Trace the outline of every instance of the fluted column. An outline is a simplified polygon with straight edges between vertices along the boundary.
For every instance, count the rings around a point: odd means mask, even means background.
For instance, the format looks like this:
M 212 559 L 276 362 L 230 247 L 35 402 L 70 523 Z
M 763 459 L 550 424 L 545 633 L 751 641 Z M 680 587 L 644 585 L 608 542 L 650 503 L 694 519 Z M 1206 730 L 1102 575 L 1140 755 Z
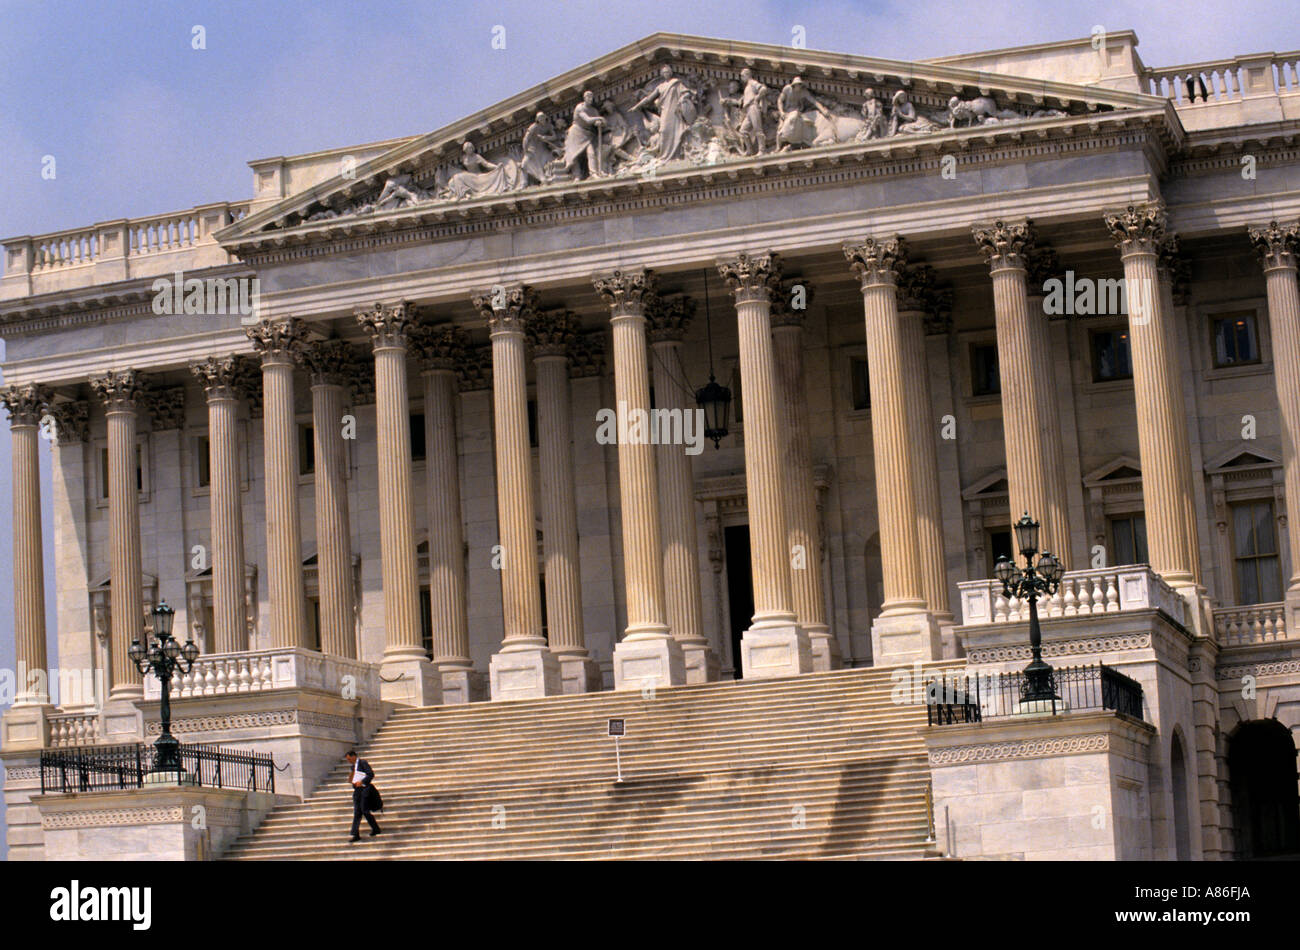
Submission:
M 297 431 L 294 407 L 294 373 L 296 360 L 307 333 L 301 320 L 270 321 L 265 319 L 245 331 L 261 359 L 263 383 L 263 437 L 266 525 L 271 645 L 276 648 L 307 647 L 298 486 L 299 466 Z
M 878 522 L 882 556 L 884 599 L 881 612 L 872 625 L 873 663 L 879 665 L 941 658 L 942 649 L 938 625 L 927 608 L 921 576 L 915 566 L 920 559 L 915 484 L 916 452 L 909 434 L 903 336 L 897 301 L 898 272 L 905 266 L 905 252 L 901 237 L 879 239 L 869 238 L 862 244 L 845 246 L 844 253 L 860 282 L 864 300 Z
M 356 312 L 356 320 L 370 338 L 374 355 L 382 576 L 384 598 L 385 644 L 382 679 L 384 696 L 394 702 L 422 706 L 440 702 L 440 680 L 425 652 L 421 637 L 418 572 L 412 497 L 412 459 L 407 365 L 408 335 L 414 322 L 411 304 L 403 302 L 389 306 L 380 304 Z
M 827 619 L 822 567 L 822 532 L 814 482 L 803 352 L 805 310 L 790 308 L 790 289 L 783 285 L 779 293 L 773 293 L 771 314 L 775 368 L 780 415 L 787 422 L 782 428 L 782 463 L 787 531 L 787 547 L 790 559 L 792 603 L 799 625 L 808 633 L 815 671 L 822 671 L 840 668 L 841 654 L 838 640 L 832 635 Z
M 238 411 L 240 401 L 236 389 L 239 372 L 238 357 L 211 357 L 191 368 L 205 389 L 208 411 L 209 449 L 209 494 L 212 558 L 214 645 L 217 653 L 229 653 L 249 650 L 249 643 L 244 593 L 245 579 L 245 560 L 241 495 L 238 459 Z
M 467 331 L 448 323 L 424 328 L 413 340 L 414 349 L 421 356 L 426 446 L 425 471 L 426 512 L 428 533 L 431 614 L 433 627 L 433 664 L 439 673 L 444 704 L 461 704 L 486 698 L 486 677 L 474 669 L 469 646 L 465 576 L 465 534 L 461 502 L 456 414 L 459 369 L 474 359 Z
M 497 475 L 499 550 L 504 626 L 501 650 L 493 656 L 490 667 L 491 694 L 493 699 L 526 698 L 559 694 L 562 688 L 558 659 L 551 653 L 541 633 L 541 606 L 535 532 L 535 506 L 527 412 L 526 323 L 535 311 L 535 296 L 529 288 L 496 286 L 472 299 L 488 324 L 492 349 L 492 376 Z
M 688 683 L 716 681 L 719 673 L 719 661 L 703 631 L 702 611 L 693 472 L 686 445 L 661 442 L 657 450 L 656 467 L 659 489 L 664 568 L 666 617 L 670 632 L 682 647 Z M 683 387 L 682 340 L 695 312 L 694 302 L 682 296 L 670 299 L 653 297 L 648 301 L 647 312 L 657 409 L 681 415 L 684 432 L 687 418 L 698 419 L 699 451 L 703 446 L 702 411 L 694 403 L 693 395 Z
M 655 275 L 647 270 L 619 271 L 592 279 L 597 291 L 610 304 L 615 377 L 618 459 L 625 584 L 628 625 L 614 655 L 616 689 L 639 688 L 645 685 L 677 685 L 685 682 L 684 657 L 679 643 L 669 633 L 666 611 L 661 527 L 654 448 L 647 438 L 635 437 L 635 431 L 648 431 L 648 424 L 632 429 L 637 420 L 648 420 L 649 403 L 645 303 L 656 287 Z
M 999 221 L 972 229 L 975 241 L 988 263 L 992 280 L 1010 509 L 1013 521 L 1026 512 L 1040 522 L 1040 550 L 1055 554 L 1068 569 L 1070 565 L 1070 541 L 1060 428 L 1046 319 L 1029 304 L 1027 278 L 1027 257 L 1034 240 L 1029 222 L 1011 223 Z
M 755 612 L 751 627 L 743 634 L 741 646 L 743 675 L 748 678 L 797 674 L 812 671 L 812 653 L 807 631 L 798 625 L 794 611 L 790 571 L 791 560 L 786 513 L 782 430 L 785 424 L 778 401 L 770 316 L 772 290 L 779 287 L 780 265 L 774 254 L 743 255 L 716 265 L 733 292 L 737 315 L 740 370 L 745 402 L 745 468 Z
M 1289 630 L 1300 629 L 1300 454 L 1297 449 L 1300 442 L 1300 286 L 1297 281 L 1297 246 L 1300 242 L 1300 225 L 1292 223 L 1280 226 L 1275 220 L 1266 227 L 1251 227 L 1248 233 L 1261 258 L 1266 280 L 1269 325 L 1273 352 L 1274 379 L 1281 417 L 1281 440 L 1291 568 L 1287 597 L 1291 607 Z
M 347 478 L 347 458 L 343 435 L 343 421 L 347 384 L 358 358 L 352 347 L 340 340 L 327 340 L 310 344 L 302 350 L 301 359 L 309 373 L 312 393 L 315 472 L 314 483 L 318 578 L 320 604 L 321 653 L 355 659 L 357 655 L 356 632 L 356 602 Z
M 603 685 L 599 665 L 590 658 L 585 642 L 583 618 L 573 452 L 572 415 L 569 382 L 569 349 L 576 344 L 579 326 L 576 315 L 562 309 L 537 313 L 527 327 L 535 363 L 540 474 L 541 517 L 543 529 L 545 589 L 550 649 L 560 661 L 565 693 L 597 692 Z
M 137 402 L 143 393 L 139 375 L 134 369 L 109 372 L 90 380 L 90 385 L 104 405 L 107 420 L 109 503 L 110 596 L 111 628 L 110 640 L 111 701 L 130 701 L 142 697 L 142 676 L 127 652 L 134 640 L 143 640 L 143 601 L 138 491 L 136 469 Z
M 38 705 L 49 703 L 48 679 L 44 676 L 29 677 L 30 671 L 47 671 L 46 631 L 44 601 L 45 597 L 39 463 L 39 424 L 51 395 L 44 386 L 26 385 L 0 389 L 0 399 L 10 414 L 12 465 L 12 508 L 15 659 L 18 675 L 13 705 Z
M 1164 210 L 1154 202 L 1105 215 L 1105 222 L 1116 241 L 1123 262 L 1129 323 L 1148 550 L 1152 568 L 1174 586 L 1196 585 L 1197 528 L 1192 513 L 1191 462 L 1183 395 L 1169 323 L 1171 316 L 1159 289 L 1156 257 L 1165 231 Z

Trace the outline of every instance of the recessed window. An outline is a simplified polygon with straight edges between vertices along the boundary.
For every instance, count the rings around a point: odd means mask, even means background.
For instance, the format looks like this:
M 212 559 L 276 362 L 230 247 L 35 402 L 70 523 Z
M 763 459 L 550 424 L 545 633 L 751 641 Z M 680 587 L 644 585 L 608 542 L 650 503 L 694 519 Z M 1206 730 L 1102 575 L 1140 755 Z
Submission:
M 865 410 L 870 409 L 870 393 L 868 360 L 864 358 L 852 358 L 851 363 L 851 388 L 852 406 L 854 410 Z
M 108 449 L 105 445 L 100 451 L 100 467 L 101 499 L 109 499 L 109 472 Z M 137 492 L 141 494 L 144 490 L 143 463 L 143 444 L 136 443 L 136 478 Z
M 432 660 L 434 656 L 433 649 L 433 631 L 430 587 L 421 588 L 419 599 L 420 611 L 421 637 L 422 645 L 428 659 Z
M 536 400 L 530 399 L 527 404 L 528 423 L 529 433 L 529 441 L 530 447 L 535 448 L 539 447 L 538 432 L 538 406 Z
M 412 461 L 420 461 L 426 459 L 425 417 L 423 412 L 409 415 L 410 423 L 410 437 Z
M 322 651 L 321 603 L 319 597 L 308 597 L 308 618 L 309 622 L 308 637 L 309 648 L 318 652 Z
M 1000 380 L 997 347 L 995 343 L 979 343 L 970 345 L 970 354 L 972 395 L 977 396 L 1000 394 Z
M 545 577 L 544 573 L 539 576 L 540 595 L 541 629 L 541 634 L 544 640 L 549 644 L 548 616 L 547 611 L 546 588 Z
M 1238 602 L 1242 605 L 1282 601 L 1282 584 L 1273 505 L 1270 500 L 1238 504 L 1232 508 Z
M 1113 564 L 1118 565 L 1149 564 L 1147 546 L 1144 514 L 1135 514 L 1114 517 L 1109 520 L 1113 555 Z
M 1253 312 L 1230 313 L 1213 317 L 1215 367 L 1222 367 L 1261 362 L 1256 328 L 1256 318 Z
M 314 430 L 312 424 L 299 424 L 299 449 L 300 475 L 306 476 L 314 474 L 315 467 L 314 446 Z
M 994 576 L 994 568 L 998 559 L 1003 556 L 1014 559 L 1014 555 L 1012 547 L 1012 534 L 1010 528 L 999 528 L 986 531 L 986 549 L 988 556 L 988 571 L 990 577 Z
M 1093 377 L 1094 382 L 1131 379 L 1133 375 L 1129 335 L 1128 329 L 1095 330 L 1090 335 Z
M 210 440 L 208 436 L 198 436 L 195 440 L 195 457 L 196 485 L 200 488 L 210 487 Z

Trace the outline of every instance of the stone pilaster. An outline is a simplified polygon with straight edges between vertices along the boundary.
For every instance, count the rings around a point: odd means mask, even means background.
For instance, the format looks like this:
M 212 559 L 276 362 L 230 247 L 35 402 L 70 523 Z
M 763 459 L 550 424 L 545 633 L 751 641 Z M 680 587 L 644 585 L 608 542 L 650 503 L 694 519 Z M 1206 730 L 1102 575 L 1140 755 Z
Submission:
M 356 600 L 353 574 L 350 514 L 347 480 L 347 458 L 343 435 L 343 419 L 348 382 L 356 360 L 352 347 L 340 340 L 327 340 L 309 344 L 301 354 L 301 360 L 309 372 L 312 396 L 315 472 L 314 477 L 318 578 L 320 599 L 321 652 L 353 659 L 357 657 L 356 628 Z
M 649 402 L 645 308 L 646 298 L 655 292 L 656 280 L 651 271 L 618 271 L 592 279 L 597 291 L 610 305 L 616 394 L 615 411 L 619 420 L 618 457 L 625 582 L 628 623 L 624 638 L 617 644 L 614 653 L 615 689 L 638 688 L 644 685 L 677 685 L 685 682 L 685 662 L 680 643 L 670 635 L 666 619 L 664 570 L 654 448 L 647 438 L 635 438 L 634 421 L 648 420 Z
M 562 687 L 559 663 L 541 634 L 541 606 L 535 532 L 535 509 L 527 411 L 526 352 L 526 323 L 536 310 L 535 296 L 528 287 L 518 286 L 495 286 L 472 299 L 488 323 L 491 341 L 499 532 L 499 552 L 505 634 L 500 651 L 491 658 L 490 670 L 492 699 L 528 698 L 560 694 Z
M 421 639 L 418 573 L 412 498 L 412 458 L 407 367 L 408 335 L 414 321 L 411 304 L 404 302 L 389 306 L 379 305 L 356 312 L 356 320 L 371 339 L 375 362 L 376 410 L 382 575 L 384 599 L 385 647 L 381 679 L 384 699 L 406 705 L 425 706 L 441 702 L 440 679 L 425 652 Z
M 1071 551 L 1063 456 L 1047 321 L 1038 308 L 1030 305 L 1027 260 L 1034 241 L 1030 222 L 998 222 L 973 228 L 974 240 L 989 265 L 992 279 L 1010 508 L 1013 522 L 1025 511 L 1040 522 L 1040 548 L 1057 556 L 1068 569 L 1071 565 Z
M 294 368 L 307 335 L 303 321 L 293 318 L 281 321 L 263 320 L 245 331 L 261 359 L 263 403 L 263 440 L 269 603 L 272 647 L 307 647 L 300 517 L 298 498 L 299 455 L 294 405 Z
M 1297 450 L 1300 439 L 1300 289 L 1298 285 L 1296 249 L 1300 239 L 1300 225 L 1271 223 L 1266 227 L 1254 227 L 1249 230 L 1250 239 L 1260 254 L 1266 280 L 1270 331 L 1273 351 L 1274 378 L 1281 417 L 1281 437 L 1291 570 L 1287 593 L 1289 630 L 1300 630 L 1300 455 Z
M 538 312 L 526 328 L 535 361 L 541 498 L 548 637 L 550 649 L 560 662 L 565 693 L 600 691 L 602 681 L 599 665 L 591 658 L 585 645 L 574 474 L 571 399 L 569 384 L 569 349 L 577 344 L 579 324 L 575 315 L 565 310 Z
M 791 560 L 785 503 L 782 429 L 785 425 L 777 395 L 770 313 L 772 291 L 779 288 L 780 264 L 773 253 L 750 255 L 741 253 L 736 259 L 718 262 L 718 270 L 733 292 L 737 314 L 740 370 L 745 400 L 745 467 L 755 613 L 751 627 L 743 634 L 741 647 L 744 678 L 792 675 L 812 671 L 813 663 L 808 632 L 798 625 L 794 611 L 790 568 Z
M 217 653 L 229 653 L 249 650 L 249 642 L 244 593 L 245 579 L 245 559 L 241 494 L 238 460 L 238 357 L 210 357 L 190 368 L 205 388 L 208 412 L 209 448 L 209 489 L 212 559 L 214 646 Z
M 692 464 L 684 444 L 661 443 L 656 454 L 656 467 L 659 489 L 667 619 L 670 633 L 682 647 L 688 683 L 710 682 L 718 679 L 719 662 L 704 633 Z M 695 312 L 694 302 L 684 296 L 670 299 L 653 297 L 647 310 L 657 409 L 681 413 L 684 432 L 686 419 L 700 412 L 691 393 L 683 388 L 684 372 L 681 358 L 682 340 Z M 696 429 L 703 447 L 703 420 Z
M 782 461 L 793 608 L 800 627 L 808 634 L 814 670 L 822 671 L 840 668 L 841 653 L 838 640 L 831 632 L 827 619 L 822 567 L 823 538 L 814 482 L 803 352 L 806 309 L 791 308 L 791 287 L 783 285 L 779 293 L 773 293 L 771 317 L 777 390 L 781 416 L 785 421 L 781 435 L 783 442 Z M 811 291 L 804 284 L 804 303 Z
M 44 570 L 39 461 L 39 442 L 40 422 L 51 399 L 51 393 L 41 385 L 24 385 L 0 389 L 0 401 L 10 413 L 12 465 L 12 496 L 14 623 L 16 667 L 21 675 L 15 685 L 14 705 L 44 705 L 49 703 L 48 681 L 45 676 L 29 677 L 29 671 L 47 671 Z
M 1123 262 L 1128 312 L 1148 548 L 1151 565 L 1169 583 L 1178 588 L 1196 587 L 1197 531 L 1191 503 L 1191 463 L 1183 396 L 1169 324 L 1170 315 L 1158 285 L 1157 256 L 1165 231 L 1165 214 L 1160 204 L 1153 203 L 1106 214 L 1104 220 L 1116 242 Z
M 465 578 L 465 534 L 461 500 L 456 415 L 458 388 L 458 369 L 475 357 L 466 331 L 449 323 L 424 327 L 414 340 L 414 347 L 421 358 L 426 442 L 425 480 L 429 554 L 431 614 L 433 626 L 433 663 L 440 676 L 444 704 L 460 704 L 488 698 L 486 676 L 474 670 L 469 646 Z
M 141 380 L 134 369 L 109 372 L 90 380 L 90 385 L 104 406 L 107 418 L 108 456 L 111 611 L 110 658 L 111 681 L 110 702 L 130 702 L 142 697 L 142 676 L 127 652 L 134 640 L 143 639 L 143 600 L 139 508 L 136 466 L 137 403 L 142 393 Z
M 844 253 L 861 284 L 864 301 L 878 518 L 883 567 L 884 599 L 881 612 L 872 625 L 873 661 L 876 666 L 942 657 L 941 635 L 935 618 L 927 609 L 921 576 L 915 567 L 919 560 L 915 482 L 916 461 L 907 421 L 907 387 L 904 377 L 904 343 L 897 298 L 898 273 L 905 267 L 905 251 L 900 237 L 868 239 L 862 244 L 845 246 Z

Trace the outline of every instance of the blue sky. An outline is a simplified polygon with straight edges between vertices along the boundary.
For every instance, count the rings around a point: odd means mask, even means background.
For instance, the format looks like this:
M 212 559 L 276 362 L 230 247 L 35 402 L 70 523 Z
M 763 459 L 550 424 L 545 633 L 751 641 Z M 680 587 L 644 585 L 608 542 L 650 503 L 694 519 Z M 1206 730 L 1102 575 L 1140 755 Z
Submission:
M 1087 36 L 1097 24 L 1112 32 L 1132 28 L 1140 38 L 1139 53 L 1148 66 L 1167 66 L 1300 46 L 1300 29 L 1280 35 L 1277 18 L 1290 4 L 1244 0 L 1232 2 L 1128 3 L 1067 0 L 998 4 L 993 11 L 965 0 L 784 2 L 773 0 L 612 0 L 360 3 L 337 0 L 227 0 L 119 3 L 0 0 L 0 237 L 33 234 L 251 196 L 250 160 L 427 132 L 657 30 L 787 45 L 800 25 L 809 47 L 907 60 Z M 9 584 L 11 556 L 9 427 L 0 424 L 0 584 Z M 0 586 L 0 666 L 13 666 L 12 597 Z M 49 451 L 43 456 L 48 578 L 52 576 Z M 492 49 L 493 27 L 505 27 L 505 50 Z M 42 179 L 42 160 L 54 156 L 56 178 Z M 194 27 L 203 27 L 205 49 L 193 49 Z

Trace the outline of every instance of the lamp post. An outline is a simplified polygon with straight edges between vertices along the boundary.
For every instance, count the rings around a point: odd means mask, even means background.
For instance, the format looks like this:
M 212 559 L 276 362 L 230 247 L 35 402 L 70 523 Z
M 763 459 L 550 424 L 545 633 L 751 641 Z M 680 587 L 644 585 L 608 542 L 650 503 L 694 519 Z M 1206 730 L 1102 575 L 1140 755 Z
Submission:
M 1041 634 L 1036 604 L 1039 596 L 1051 596 L 1057 591 L 1064 571 L 1061 562 L 1049 552 L 1043 552 L 1035 565 L 1033 556 L 1038 553 L 1039 524 L 1026 511 L 1014 527 L 1017 544 L 1027 566 L 1018 569 L 1015 562 L 1004 555 L 999 557 L 995 566 L 995 575 L 1002 584 L 1004 594 L 1028 601 L 1032 660 L 1024 670 L 1025 681 L 1022 691 L 1021 703 L 1058 700 L 1052 666 L 1043 661 L 1041 653 Z
M 139 639 L 134 640 L 128 652 L 143 675 L 152 671 L 161 683 L 161 735 L 155 743 L 156 754 L 153 772 L 180 772 L 179 742 L 170 732 L 171 717 L 170 702 L 170 680 L 176 672 L 188 673 L 199 653 L 199 649 L 191 638 L 183 647 L 171 635 L 175 610 L 162 601 L 152 611 L 155 641 L 146 648 Z

